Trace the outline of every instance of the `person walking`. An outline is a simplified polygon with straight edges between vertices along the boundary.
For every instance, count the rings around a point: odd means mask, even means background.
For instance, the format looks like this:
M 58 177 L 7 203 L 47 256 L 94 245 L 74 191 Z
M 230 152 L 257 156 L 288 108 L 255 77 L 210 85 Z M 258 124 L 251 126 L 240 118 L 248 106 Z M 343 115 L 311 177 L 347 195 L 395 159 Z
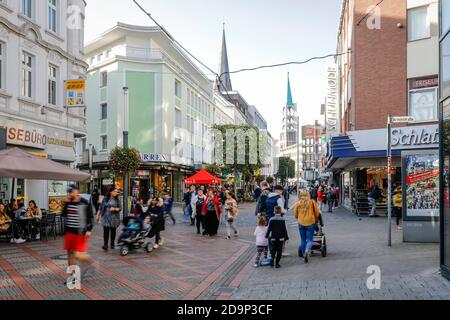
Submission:
M 110 238 L 110 248 L 114 250 L 115 246 L 116 233 L 117 229 L 120 225 L 121 221 L 120 216 L 121 208 L 121 204 L 118 195 L 118 190 L 115 188 L 110 188 L 108 193 L 103 200 L 101 205 L 100 210 L 97 216 L 97 222 L 101 222 L 103 228 L 103 232 L 104 244 L 102 248 L 104 251 L 108 251 L 108 242 Z
M 285 206 L 285 201 L 283 195 L 284 189 L 282 186 L 278 185 L 274 187 L 274 192 L 269 194 L 269 195 L 266 202 L 266 218 L 268 223 L 269 223 L 271 218 L 275 215 L 274 211 L 275 207 L 277 207 L 278 206 L 282 208 L 282 213 L 286 213 Z
M 255 216 L 261 216 L 259 215 L 265 216 L 267 221 L 267 210 L 266 203 L 269 196 L 271 192 L 269 183 L 267 181 L 263 181 L 262 183 L 261 181 L 261 190 L 262 190 L 260 195 L 258 198 L 255 211 Z
M 262 192 L 262 190 L 258 184 L 256 182 L 255 187 L 255 188 L 253 192 L 253 199 L 256 203 L 257 202 Z
M 231 239 L 231 233 L 233 230 L 236 237 L 240 234 L 236 227 L 236 221 L 238 214 L 238 205 L 231 192 L 227 192 L 226 195 L 225 207 L 226 225 L 227 235 L 227 239 Z
M 382 195 L 382 193 L 378 186 L 376 182 L 374 182 L 374 185 L 371 192 L 369 193 L 368 198 L 369 202 L 371 205 L 371 211 L 369 217 L 376 217 L 376 207 L 377 203 L 380 199 Z
M 396 227 L 398 231 L 402 230 L 401 222 L 403 214 L 402 210 L 403 206 L 403 196 L 402 187 L 400 186 L 395 189 L 393 199 L 393 207 L 394 215 L 396 218 Z
M 94 206 L 95 212 L 98 212 L 100 205 L 99 201 L 100 197 L 100 193 L 97 186 L 95 186 L 94 189 L 91 194 L 92 202 L 92 203 Z
M 217 235 L 220 221 L 220 214 L 222 206 L 219 199 L 215 193 L 212 189 L 208 191 L 208 195 L 203 205 L 202 212 L 205 216 L 205 222 L 206 234 L 212 237 Z
M 149 236 L 149 238 L 155 237 L 155 244 L 153 248 L 157 249 L 164 244 L 164 240 L 161 236 L 161 232 L 165 230 L 165 221 L 164 217 L 163 208 L 159 205 L 160 199 L 155 197 L 151 200 L 146 214 L 151 217 L 151 230 Z
M 269 242 L 266 236 L 268 230 L 267 223 L 265 217 L 266 216 L 258 216 L 258 225 L 255 230 L 254 235 L 256 238 L 256 242 L 257 252 L 254 267 L 257 268 L 263 265 L 261 260 L 263 253 L 264 255 L 264 260 L 267 260 L 268 256 L 269 244 Z
M 310 198 L 315 201 L 317 202 L 318 200 L 318 189 L 316 185 L 314 184 L 313 184 L 310 189 Z
M 193 218 L 193 206 L 192 206 L 194 198 L 196 194 L 196 189 L 195 185 L 191 185 L 188 190 L 184 195 L 184 211 L 183 222 L 187 222 L 190 220 L 191 227 L 195 225 L 195 218 Z
M 318 190 L 318 203 L 320 211 L 322 212 L 323 208 L 324 205 L 326 201 L 325 188 L 323 185 L 321 185 Z
M 298 252 L 299 256 L 304 259 L 305 263 L 309 262 L 310 253 L 313 245 L 313 239 L 316 226 L 319 220 L 320 212 L 316 201 L 312 200 L 308 191 L 305 190 L 301 192 L 299 201 L 297 203 L 294 209 L 294 215 L 299 225 L 299 230 L 301 241 Z
M 197 195 L 194 200 L 195 204 L 194 206 L 196 223 L 197 230 L 197 234 L 201 234 L 206 235 L 205 220 L 205 218 L 202 211 L 204 203 L 205 203 L 206 197 L 204 193 L 203 189 L 199 189 L 197 193 Z
M 80 262 L 88 265 L 86 269 L 92 266 L 93 261 L 88 253 L 88 242 L 93 228 L 94 210 L 93 205 L 80 197 L 80 189 L 76 186 L 71 186 L 69 189 L 69 193 L 62 212 L 62 216 L 64 219 L 64 227 L 65 231 L 64 242 L 64 248 L 67 252 L 68 260 L 68 266 L 72 272 L 71 277 L 66 281 L 66 285 L 75 285 L 77 280 L 75 276 L 77 263 Z
M 270 263 L 271 267 L 276 267 L 277 269 L 281 267 L 280 262 L 282 258 L 282 253 L 284 244 L 289 240 L 289 237 L 286 224 L 286 220 L 282 216 L 283 207 L 276 206 L 274 211 L 275 215 L 269 222 L 267 230 L 266 237 L 269 241 L 271 253 L 271 261 Z
M 169 216 L 173 223 L 174 226 L 176 224 L 176 220 L 172 212 L 173 208 L 173 203 L 174 201 L 172 197 L 168 194 L 167 193 L 164 197 L 163 201 L 164 203 L 163 209 L 164 217 L 165 217 Z

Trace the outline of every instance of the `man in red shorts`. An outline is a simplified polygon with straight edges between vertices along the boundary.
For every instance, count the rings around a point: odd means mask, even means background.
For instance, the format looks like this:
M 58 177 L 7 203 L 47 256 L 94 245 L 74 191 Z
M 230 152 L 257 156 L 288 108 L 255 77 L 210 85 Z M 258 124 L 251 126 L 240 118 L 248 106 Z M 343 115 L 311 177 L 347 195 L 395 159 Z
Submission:
M 85 263 L 92 266 L 92 260 L 88 253 L 88 242 L 93 226 L 93 205 L 80 197 L 80 189 L 74 185 L 69 188 L 69 195 L 64 207 L 62 215 L 65 219 L 65 229 L 64 248 L 68 253 L 68 263 L 69 271 L 71 274 L 67 284 L 75 285 L 77 280 L 76 277 L 77 262 Z

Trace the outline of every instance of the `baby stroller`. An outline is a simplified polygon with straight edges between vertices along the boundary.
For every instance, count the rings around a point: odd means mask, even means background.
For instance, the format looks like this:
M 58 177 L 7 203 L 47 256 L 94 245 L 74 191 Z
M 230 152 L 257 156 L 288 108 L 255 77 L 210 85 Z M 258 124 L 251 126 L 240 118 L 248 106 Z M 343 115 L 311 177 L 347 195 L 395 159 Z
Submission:
M 127 256 L 130 251 L 139 249 L 143 248 L 148 253 L 153 251 L 152 243 L 146 239 L 151 231 L 151 227 L 148 225 L 147 229 L 143 226 L 146 225 L 140 218 L 130 216 L 123 220 L 124 227 L 121 234 L 119 238 L 120 254 L 122 256 Z
M 313 246 L 311 252 L 313 254 L 316 252 L 321 252 L 322 257 L 326 258 L 327 254 L 327 241 L 326 236 L 323 231 L 323 227 L 321 223 L 318 223 L 316 227 L 316 228 L 313 240 Z

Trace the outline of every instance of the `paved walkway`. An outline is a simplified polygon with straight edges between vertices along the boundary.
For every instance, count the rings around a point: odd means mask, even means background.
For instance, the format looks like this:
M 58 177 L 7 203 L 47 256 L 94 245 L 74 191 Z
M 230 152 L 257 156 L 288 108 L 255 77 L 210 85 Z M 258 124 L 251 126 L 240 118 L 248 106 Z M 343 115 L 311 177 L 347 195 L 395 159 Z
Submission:
M 343 210 L 325 216 L 326 229 L 329 245 L 329 254 L 328 258 L 314 257 L 309 265 L 305 265 L 296 257 L 298 234 L 293 216 L 288 216 L 291 241 L 286 248 L 290 256 L 282 260 L 282 269 L 278 270 L 267 268 L 254 269 L 252 265 L 255 252 L 253 233 L 255 226 L 254 205 L 248 203 L 242 207 L 239 219 L 240 237 L 231 241 L 225 239 L 225 231 L 222 225 L 219 238 L 211 239 L 196 235 L 192 227 L 180 224 L 174 226 L 168 223 L 164 235 L 166 242 L 164 247 L 149 254 L 137 250 L 126 257 L 120 257 L 118 251 L 104 253 L 100 248 L 102 244 L 100 227 L 96 227 L 92 241 L 90 251 L 96 262 L 96 270 L 85 277 L 82 283 L 82 290 L 72 291 L 63 286 L 66 276 L 66 256 L 62 248 L 62 239 L 46 242 L 35 242 L 22 245 L 0 244 L 0 299 L 77 299 L 126 299 L 130 300 L 147 299 L 163 300 L 168 299 L 329 299 L 410 299 L 415 298 L 450 299 L 450 283 L 438 275 L 438 245 L 402 244 L 400 233 L 395 232 L 393 249 L 386 246 L 386 219 L 361 219 Z M 366 286 L 367 275 L 366 270 L 369 265 L 378 265 L 381 269 L 381 290 L 369 291 Z

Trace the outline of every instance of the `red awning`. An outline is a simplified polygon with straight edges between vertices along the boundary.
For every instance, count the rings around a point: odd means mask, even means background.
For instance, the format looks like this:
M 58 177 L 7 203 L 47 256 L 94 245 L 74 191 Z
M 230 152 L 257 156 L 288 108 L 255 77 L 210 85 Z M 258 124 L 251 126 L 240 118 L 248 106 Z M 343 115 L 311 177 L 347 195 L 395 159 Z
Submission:
M 200 185 L 217 184 L 221 184 L 221 179 L 217 178 L 204 169 L 203 169 L 193 176 L 184 180 L 185 185 L 193 185 L 197 184 Z

